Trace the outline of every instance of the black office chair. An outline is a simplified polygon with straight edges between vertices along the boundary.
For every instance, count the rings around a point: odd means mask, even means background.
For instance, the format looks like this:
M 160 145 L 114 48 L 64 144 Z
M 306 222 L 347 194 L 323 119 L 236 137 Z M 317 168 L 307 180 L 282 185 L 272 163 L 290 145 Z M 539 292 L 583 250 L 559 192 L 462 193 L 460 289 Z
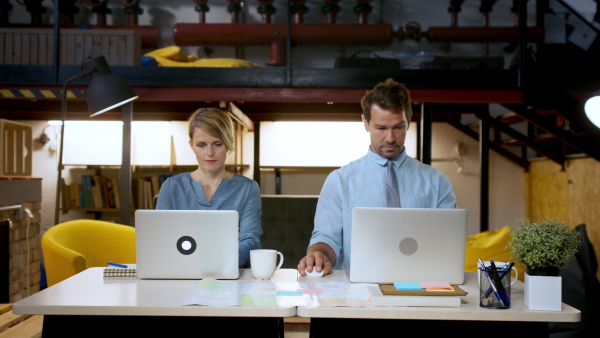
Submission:
M 596 277 L 598 265 L 594 249 L 588 238 L 585 224 L 580 224 L 575 228 L 581 233 L 582 246 L 580 250 L 565 268 L 561 270 L 560 274 L 562 278 L 562 299 L 563 303 L 567 304 L 581 311 L 581 321 L 576 323 L 549 323 L 549 329 L 550 337 L 556 338 L 567 337 L 588 337 L 597 336 L 597 330 L 595 320 L 600 317 L 600 309 L 598 305 L 600 301 L 600 283 Z

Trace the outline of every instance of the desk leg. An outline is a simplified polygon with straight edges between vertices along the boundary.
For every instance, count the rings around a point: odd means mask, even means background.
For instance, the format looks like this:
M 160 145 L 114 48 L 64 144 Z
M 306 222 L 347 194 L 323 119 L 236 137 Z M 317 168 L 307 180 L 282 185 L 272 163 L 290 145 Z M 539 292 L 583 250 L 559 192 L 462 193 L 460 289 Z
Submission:
M 162 334 L 166 336 L 197 336 L 209 329 L 215 330 L 225 337 L 247 337 L 252 332 L 260 330 L 261 336 L 283 338 L 283 318 L 257 317 L 172 317 L 164 316 L 160 317 L 154 316 L 77 316 L 55 315 L 44 315 L 42 337 L 49 337 L 141 337 L 146 336 L 150 337 Z
M 362 319 L 340 318 L 311 318 L 309 338 L 316 338 L 347 337 L 396 336 L 417 332 L 421 335 L 457 332 L 486 332 L 485 338 L 504 338 L 512 332 L 527 332 L 528 338 L 537 337 L 548 338 L 548 322 L 513 322 L 491 321 L 460 321 L 438 320 L 412 320 L 390 319 Z

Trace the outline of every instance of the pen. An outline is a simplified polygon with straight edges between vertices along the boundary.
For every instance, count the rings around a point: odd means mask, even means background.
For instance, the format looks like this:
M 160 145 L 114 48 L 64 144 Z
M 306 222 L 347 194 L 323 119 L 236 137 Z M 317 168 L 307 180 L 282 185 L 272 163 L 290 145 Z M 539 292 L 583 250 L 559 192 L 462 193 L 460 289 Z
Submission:
M 492 268 L 489 270 L 493 272 L 490 277 L 491 277 L 493 282 L 496 283 L 496 288 L 498 292 L 504 301 L 505 307 L 510 305 L 510 299 L 508 299 L 508 295 L 506 293 L 506 289 L 504 289 L 504 285 L 502 283 L 502 279 L 499 277 L 501 276 L 496 267 L 496 263 L 493 262 L 495 261 L 490 261 L 490 267 Z
M 485 275 L 489 282 L 497 298 L 501 304 L 504 309 L 506 306 L 502 298 L 499 293 L 495 283 L 494 282 L 488 273 L 485 264 L 480 260 L 482 259 L 478 259 L 479 262 L 481 267 L 480 268 L 483 272 L 484 270 Z
M 507 271 L 510 271 L 514 265 L 514 262 L 511 261 L 511 262 L 506 263 L 502 269 L 501 268 L 501 273 L 499 273 L 500 279 L 501 281 L 507 274 L 506 270 Z M 491 286 L 486 291 L 484 294 L 484 298 L 487 298 L 493 290 Z
M 490 277 L 495 284 L 498 292 L 504 301 L 505 307 L 510 306 L 510 301 L 501 280 L 501 274 L 499 273 L 493 260 L 490 260 L 490 267 L 492 268 L 489 270 L 493 272 Z
M 127 268 L 127 265 L 115 263 L 113 262 L 108 262 L 107 261 L 108 265 L 124 268 Z

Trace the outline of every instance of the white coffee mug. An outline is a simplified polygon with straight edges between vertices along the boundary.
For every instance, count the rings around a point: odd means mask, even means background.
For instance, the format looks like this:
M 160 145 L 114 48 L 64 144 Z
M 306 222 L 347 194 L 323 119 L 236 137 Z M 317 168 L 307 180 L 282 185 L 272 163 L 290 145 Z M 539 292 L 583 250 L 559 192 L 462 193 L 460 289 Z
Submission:
M 519 273 L 515 266 L 512 267 L 511 276 L 511 285 L 515 283 L 518 278 Z M 496 265 L 497 270 L 501 270 L 507 263 L 508 262 L 504 262 L 494 261 L 495 267 Z M 483 261 L 484 265 L 488 268 L 490 267 L 490 261 Z M 478 272 L 478 280 L 480 284 L 480 275 Z M 478 270 L 480 267 L 480 265 L 478 261 L 477 264 Z M 514 271 L 514 275 L 513 277 L 512 271 Z
M 250 256 L 251 270 L 253 275 L 255 279 L 265 280 L 269 280 L 274 274 L 276 270 L 280 268 L 283 264 L 284 258 L 282 253 L 278 251 L 269 249 L 257 249 L 250 251 Z M 281 257 L 280 258 L 279 264 L 277 264 L 277 256 Z

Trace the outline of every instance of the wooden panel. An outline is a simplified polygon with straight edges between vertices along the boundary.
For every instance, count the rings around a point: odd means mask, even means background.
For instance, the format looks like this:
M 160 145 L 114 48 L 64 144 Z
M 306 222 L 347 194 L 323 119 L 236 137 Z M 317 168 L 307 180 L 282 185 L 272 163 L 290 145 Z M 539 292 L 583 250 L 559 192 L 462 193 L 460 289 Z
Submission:
M 133 30 L 123 29 L 97 29 L 91 30 L 69 29 L 61 29 L 59 65 L 80 65 L 85 58 L 104 55 L 111 66 L 131 66 L 140 64 L 141 42 L 139 35 Z M 0 64 L 13 65 L 50 65 L 53 61 L 53 29 L 45 28 L 0 28 Z
M 0 119 L 0 177 L 5 176 L 31 176 L 32 172 L 32 157 L 33 153 L 32 142 L 33 142 L 31 126 L 24 124 L 11 121 L 10 120 Z
M 571 226 L 576 226 L 583 223 L 586 224 L 586 230 L 590 241 L 594 247 L 597 260 L 600 262 L 600 208 L 598 207 L 600 199 L 600 162 L 590 158 L 572 160 L 568 161 L 569 187 L 570 221 Z M 596 274 L 600 279 L 600 270 Z
M 566 172 L 562 171 L 560 166 L 550 161 L 538 161 L 531 163 L 530 171 L 528 175 L 527 192 L 527 198 L 528 204 L 526 214 L 532 221 L 538 221 L 542 219 L 554 218 L 568 222 L 569 221 L 568 184 L 568 177 Z
M 561 171 L 560 166 L 550 161 L 532 161 L 530 172 L 526 174 L 527 208 L 527 216 L 533 220 L 538 220 L 542 218 L 555 218 L 565 221 L 572 227 L 584 223 L 591 243 L 594 247 L 597 260 L 600 261 L 600 210 L 597 205 L 600 198 L 600 162 L 591 158 L 569 159 L 565 167 L 565 171 Z M 600 279 L 600 269 L 596 274 Z
M 266 249 L 274 249 L 280 251 L 284 256 L 284 262 L 282 268 L 296 268 L 300 259 L 305 256 L 307 247 L 314 227 L 314 216 L 316 211 L 317 197 L 313 196 L 287 196 L 283 195 L 279 196 L 269 195 L 271 196 L 262 196 L 262 217 L 263 235 L 261 239 L 262 247 Z

